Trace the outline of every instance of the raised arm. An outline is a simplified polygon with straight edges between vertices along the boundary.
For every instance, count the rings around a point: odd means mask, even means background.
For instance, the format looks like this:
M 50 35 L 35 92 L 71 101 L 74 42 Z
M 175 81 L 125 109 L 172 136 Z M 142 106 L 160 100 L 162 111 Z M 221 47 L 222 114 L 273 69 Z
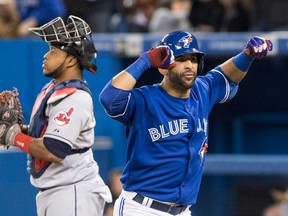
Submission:
M 150 68 L 154 67 L 155 68 L 165 68 L 165 69 L 174 67 L 173 66 L 174 58 L 173 53 L 168 46 L 159 46 L 155 48 L 153 48 L 147 52 L 142 53 L 138 59 L 132 64 L 129 67 L 122 71 L 114 77 L 113 77 L 112 81 L 112 85 L 117 88 L 124 90 L 130 90 L 135 86 L 136 82 L 144 72 Z
M 144 72 L 150 68 L 174 68 L 174 56 L 172 50 L 167 46 L 159 46 L 151 49 L 147 52 L 142 53 L 138 59 L 128 67 L 112 78 L 112 81 L 107 84 L 101 92 L 99 96 L 99 100 L 101 104 L 109 115 L 113 116 L 117 116 L 121 115 L 125 112 L 126 106 L 129 100 L 130 94 L 129 90 L 133 89 L 137 81 Z
M 223 72 L 234 82 L 240 82 L 246 75 L 251 65 L 255 58 L 260 59 L 266 56 L 269 51 L 272 51 L 273 47 L 273 45 L 271 41 L 263 38 L 261 37 L 255 36 L 248 41 L 243 51 L 234 57 L 231 58 L 222 64 L 220 66 Z

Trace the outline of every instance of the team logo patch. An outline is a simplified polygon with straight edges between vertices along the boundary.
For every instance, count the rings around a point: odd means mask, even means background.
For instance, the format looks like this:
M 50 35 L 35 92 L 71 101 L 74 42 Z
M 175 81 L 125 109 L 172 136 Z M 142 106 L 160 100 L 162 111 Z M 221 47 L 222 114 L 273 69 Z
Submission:
M 206 153 L 208 149 L 208 145 L 205 138 L 205 141 L 203 143 L 201 148 L 199 152 L 200 159 L 201 161 L 200 166 L 202 166 L 205 158 Z
M 61 111 L 58 113 L 56 117 L 54 117 L 54 120 L 57 125 L 62 126 L 69 124 L 70 120 L 70 118 L 73 112 L 74 112 L 74 108 L 72 107 L 70 107 L 68 111 Z
M 183 37 L 178 41 L 181 43 L 183 43 L 183 47 L 186 48 L 188 48 L 190 43 L 193 41 L 193 38 L 189 36 L 185 36 Z

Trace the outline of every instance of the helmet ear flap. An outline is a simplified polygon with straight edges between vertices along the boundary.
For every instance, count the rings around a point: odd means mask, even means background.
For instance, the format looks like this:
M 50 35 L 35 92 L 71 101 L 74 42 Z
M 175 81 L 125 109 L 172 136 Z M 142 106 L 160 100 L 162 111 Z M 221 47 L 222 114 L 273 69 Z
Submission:
M 97 51 L 92 41 L 91 42 L 88 38 L 84 37 L 83 40 L 79 41 L 74 41 L 76 42 L 71 43 L 70 47 L 67 47 L 67 52 L 69 52 L 77 57 L 82 68 L 85 69 L 86 69 L 94 73 L 96 73 L 97 69 L 96 61 L 97 55 Z M 76 51 L 76 53 L 74 54 L 70 51 Z M 92 63 L 92 61 L 94 58 L 94 63 Z
M 203 74 L 204 62 L 204 55 L 200 54 L 197 54 L 198 64 L 198 68 L 197 72 L 198 70 L 198 75 L 202 75 Z

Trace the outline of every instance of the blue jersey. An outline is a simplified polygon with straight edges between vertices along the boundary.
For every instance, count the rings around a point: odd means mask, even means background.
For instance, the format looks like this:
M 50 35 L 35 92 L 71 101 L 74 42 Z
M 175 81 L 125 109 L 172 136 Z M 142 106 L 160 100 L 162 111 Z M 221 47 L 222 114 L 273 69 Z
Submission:
M 214 104 L 227 101 L 230 96 L 230 85 L 235 84 L 231 82 L 218 70 L 212 70 L 206 75 L 197 77 L 191 91 L 189 98 L 183 99 L 174 97 L 170 95 L 158 84 L 132 89 L 126 97 L 120 97 L 125 106 L 121 113 L 115 113 L 107 111 L 110 116 L 124 123 L 127 127 L 127 155 L 126 162 L 121 179 L 124 190 L 136 192 L 148 197 L 162 201 L 177 203 L 183 205 L 190 205 L 195 204 L 199 190 L 205 156 L 208 146 L 208 116 Z M 107 86 L 100 95 L 100 99 L 109 95 L 109 91 Z M 119 97 L 117 103 L 120 104 Z

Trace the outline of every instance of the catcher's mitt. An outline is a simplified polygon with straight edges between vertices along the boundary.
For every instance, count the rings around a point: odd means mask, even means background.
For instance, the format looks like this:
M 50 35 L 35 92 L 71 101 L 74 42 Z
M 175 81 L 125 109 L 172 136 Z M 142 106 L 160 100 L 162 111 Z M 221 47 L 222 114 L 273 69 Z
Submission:
M 1 93 L 0 94 L 0 144 L 4 145 L 8 145 L 6 136 L 8 131 L 13 125 L 18 124 L 21 128 L 23 117 L 22 109 L 18 95 L 19 95 L 18 91 L 15 87 L 13 91 L 6 90 Z

